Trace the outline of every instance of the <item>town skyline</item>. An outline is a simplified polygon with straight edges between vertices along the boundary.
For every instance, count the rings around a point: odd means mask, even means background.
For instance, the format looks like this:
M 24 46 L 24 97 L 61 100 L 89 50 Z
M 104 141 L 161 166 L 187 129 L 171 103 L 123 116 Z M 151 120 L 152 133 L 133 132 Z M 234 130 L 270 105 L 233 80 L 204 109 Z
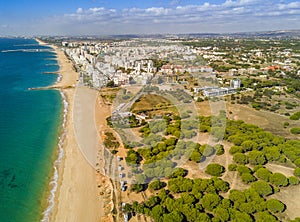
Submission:
M 111 2 L 104 0 L 89 0 L 67 1 L 61 2 L 48 0 L 41 2 L 34 0 L 25 3 L 19 0 L 15 0 L 1 5 L 0 20 L 0 35 L 102 35 L 135 34 L 156 34 L 203 33 L 219 33 L 242 32 L 282 30 L 300 29 L 300 2 L 289 0 L 274 0 L 270 1 L 250 0 L 218 0 L 210 1 L 182 0 L 130 1 L 115 1 Z

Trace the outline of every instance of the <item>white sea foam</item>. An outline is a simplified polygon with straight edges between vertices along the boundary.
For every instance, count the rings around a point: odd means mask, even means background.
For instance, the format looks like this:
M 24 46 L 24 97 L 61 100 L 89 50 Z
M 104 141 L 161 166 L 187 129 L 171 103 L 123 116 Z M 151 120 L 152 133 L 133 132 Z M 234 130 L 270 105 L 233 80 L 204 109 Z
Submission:
M 54 207 L 55 203 L 55 196 L 58 186 L 58 177 L 59 175 L 58 170 L 62 159 L 64 154 L 63 147 L 64 140 L 66 136 L 66 126 L 68 107 L 68 102 L 67 102 L 65 94 L 61 91 L 60 92 L 62 98 L 64 111 L 63 114 L 62 130 L 63 129 L 61 136 L 59 138 L 58 146 L 58 150 L 59 152 L 58 157 L 53 164 L 54 172 L 51 182 L 49 184 L 51 188 L 50 194 L 48 198 L 48 205 L 46 209 L 43 213 L 43 217 L 40 222 L 49 222 L 50 220 L 50 216 Z
M 61 82 L 62 78 L 62 75 L 58 75 L 56 82 L 57 83 Z
M 0 51 L 3 53 L 16 52 L 51 52 L 54 50 L 52 49 L 16 49 L 12 50 L 4 50 Z

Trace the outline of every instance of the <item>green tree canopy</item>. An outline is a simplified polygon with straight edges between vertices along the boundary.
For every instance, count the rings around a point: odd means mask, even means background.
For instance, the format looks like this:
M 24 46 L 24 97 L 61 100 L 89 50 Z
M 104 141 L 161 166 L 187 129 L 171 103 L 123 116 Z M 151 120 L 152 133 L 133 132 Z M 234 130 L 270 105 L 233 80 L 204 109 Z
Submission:
M 275 218 L 277 217 L 275 217 L 267 211 L 262 211 L 264 212 L 258 212 L 256 215 L 256 220 L 254 221 L 261 222 L 275 222 L 279 221 Z
M 149 197 L 145 203 L 145 206 L 149 208 L 151 208 L 160 203 L 160 198 L 157 196 L 152 195 L 152 196 Z
M 151 182 L 148 186 L 149 189 L 152 190 L 158 190 L 166 186 L 166 185 L 165 183 L 158 180 L 155 180 Z
M 293 134 L 300 134 L 300 127 L 294 127 L 296 128 L 291 128 L 290 132 Z
M 252 222 L 253 220 L 250 215 L 244 212 L 241 212 L 237 210 L 233 209 L 231 209 L 230 212 L 231 217 L 230 217 L 232 222 L 241 222 L 239 221 L 248 222 Z
M 153 207 L 151 211 L 150 216 L 151 216 L 157 221 L 161 221 L 161 220 L 163 216 L 166 212 L 164 207 L 160 205 L 157 205 Z
M 284 175 L 280 173 L 275 173 L 271 175 L 270 178 L 270 182 L 275 185 L 278 186 L 287 186 L 288 184 L 288 180 L 285 175 Z
M 205 194 L 201 200 L 201 203 L 204 208 L 210 211 L 213 211 L 215 207 L 216 208 L 221 202 L 221 197 L 219 195 L 215 194 L 206 194 L 206 196 Z
M 297 177 L 293 176 L 292 176 L 288 178 L 290 186 L 291 185 L 298 185 L 299 183 L 299 179 Z
M 245 173 L 247 173 L 251 174 L 252 172 L 252 171 L 249 167 L 242 165 L 238 165 L 236 169 L 239 173 L 241 175 Z
M 248 163 L 248 158 L 245 154 L 239 153 L 235 153 L 233 156 L 233 160 L 238 164 L 243 164 L 243 165 Z
M 205 172 L 210 175 L 215 176 L 221 176 L 224 171 L 225 173 L 225 168 L 221 165 L 219 164 L 214 163 L 207 165 L 206 170 Z
M 131 190 L 138 193 L 139 192 L 143 191 L 144 187 L 144 185 L 142 184 L 132 184 L 131 186 Z
M 230 154 L 241 153 L 243 152 L 242 148 L 239 146 L 232 146 L 229 151 Z
M 224 146 L 221 144 L 217 144 L 214 148 L 216 151 L 216 155 L 220 155 L 224 154 L 225 150 L 224 151 Z
M 241 146 L 244 152 L 254 150 L 258 148 L 258 144 L 255 142 L 251 140 L 248 140 L 244 141 L 241 145 Z
M 246 198 L 243 192 L 238 190 L 231 190 L 229 195 L 229 199 L 235 203 L 241 204 L 242 203 L 246 202 Z
M 273 189 L 267 182 L 263 181 L 256 181 L 251 184 L 251 188 L 252 188 L 259 194 L 263 196 L 265 196 L 269 195 L 273 193 Z
M 266 163 L 266 159 L 264 153 L 260 151 L 255 150 L 248 152 L 248 159 L 250 164 L 255 165 L 262 165 Z
M 256 175 L 258 178 L 268 182 L 270 178 L 270 177 L 272 174 L 272 172 L 265 168 L 261 168 L 256 171 Z
M 285 205 L 280 201 L 276 199 L 270 199 L 266 201 L 267 207 L 267 209 L 273 213 L 283 212 L 285 209 Z
M 257 180 L 256 177 L 255 178 L 252 174 L 248 173 L 243 173 L 241 177 L 242 177 L 242 181 L 246 183 L 250 183 L 256 181 Z
M 184 216 L 179 211 L 175 210 L 168 214 L 164 214 L 163 217 L 163 222 L 177 221 L 179 222 L 184 221 Z
M 236 171 L 237 165 L 238 164 L 229 164 L 228 166 L 228 170 L 231 171 Z
M 219 220 L 223 222 L 228 221 L 229 221 L 230 216 L 228 210 L 223 208 L 223 207 L 218 206 L 218 207 L 213 210 L 213 213 L 215 217 L 219 219 Z
M 213 153 L 214 155 L 215 150 L 213 146 L 207 145 L 202 145 L 200 148 L 200 150 L 203 155 L 203 156 L 208 157 L 212 155 Z
M 193 161 L 197 163 L 201 162 L 201 161 L 203 158 L 202 154 L 197 150 L 193 150 L 189 158 L 189 160 Z
M 169 177 L 169 178 L 184 177 L 187 175 L 188 171 L 180 167 L 176 168 L 175 168 L 173 172 Z

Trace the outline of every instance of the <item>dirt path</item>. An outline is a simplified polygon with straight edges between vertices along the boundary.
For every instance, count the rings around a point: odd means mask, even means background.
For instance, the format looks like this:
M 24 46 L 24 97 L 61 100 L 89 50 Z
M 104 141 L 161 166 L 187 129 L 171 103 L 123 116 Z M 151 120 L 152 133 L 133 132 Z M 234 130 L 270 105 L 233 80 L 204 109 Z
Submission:
M 281 201 L 285 204 L 287 208 L 284 214 L 286 218 L 293 219 L 297 217 L 300 217 L 300 186 L 298 185 L 296 186 L 290 186 L 285 188 L 281 188 L 279 192 L 271 196 L 271 198 L 279 199 Z
M 283 166 L 271 163 L 267 163 L 269 164 L 266 164 L 266 167 L 271 171 L 274 173 L 278 172 L 283 174 L 287 177 L 293 176 L 294 168 Z

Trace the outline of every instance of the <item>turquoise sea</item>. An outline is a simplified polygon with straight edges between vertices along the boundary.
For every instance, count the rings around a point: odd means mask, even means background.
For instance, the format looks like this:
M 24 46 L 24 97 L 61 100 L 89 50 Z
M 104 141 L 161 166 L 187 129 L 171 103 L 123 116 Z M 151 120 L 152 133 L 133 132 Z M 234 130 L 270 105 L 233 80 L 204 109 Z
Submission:
M 56 71 L 59 69 L 54 52 L 39 50 L 36 49 L 49 49 L 48 47 L 38 45 L 34 39 L 14 39 L 0 38 L 0 222 L 33 222 L 41 220 L 43 212 L 47 206 L 47 195 L 49 195 L 49 183 L 53 176 L 53 163 L 56 157 L 57 152 L 58 136 L 60 132 L 62 120 L 62 111 L 63 107 L 60 92 L 53 90 L 31 91 L 27 88 L 46 86 L 53 84 L 57 80 L 57 75 L 42 73 Z

